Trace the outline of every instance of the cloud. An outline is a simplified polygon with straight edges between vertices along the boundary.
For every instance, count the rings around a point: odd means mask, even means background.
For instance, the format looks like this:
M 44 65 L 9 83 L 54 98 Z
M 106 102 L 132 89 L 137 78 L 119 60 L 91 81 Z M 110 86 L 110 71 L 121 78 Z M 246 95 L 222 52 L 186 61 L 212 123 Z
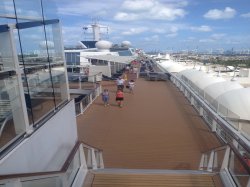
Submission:
M 223 38 L 227 35 L 225 34 L 215 34 L 211 35 L 211 38 L 215 40 L 218 40 Z
M 201 32 L 211 32 L 212 30 L 213 29 L 209 26 L 203 25 L 199 27 L 191 27 L 191 30 Z
M 113 7 L 117 7 L 119 5 L 119 1 L 110 0 L 102 1 L 93 0 L 91 1 L 75 1 L 73 2 L 69 1 L 65 1 L 61 0 L 64 2 L 58 1 L 58 10 L 57 8 L 58 14 L 63 15 L 80 16 L 84 15 L 99 16 L 104 16 L 110 13 L 110 11 L 116 9 Z
M 133 0 L 135 1 L 130 0 L 126 0 L 122 5 L 122 8 L 129 11 L 144 11 L 152 9 L 150 8 L 154 6 L 156 6 L 154 5 L 158 2 L 157 1 L 151 0 L 143 1 L 145 0 Z
M 215 40 L 208 38 L 206 39 L 200 39 L 199 42 L 202 43 L 210 43 L 215 42 Z
M 227 7 L 223 10 L 215 9 L 209 10 L 205 15 L 204 13 L 204 18 L 215 20 L 224 19 L 229 19 L 233 18 L 236 14 L 236 10 L 233 9 L 229 7 Z
M 155 42 L 160 40 L 159 36 L 157 35 L 152 35 L 154 36 L 146 37 L 143 39 L 146 41 L 151 41 Z
M 122 32 L 122 35 L 133 35 L 142 33 L 148 30 L 148 28 L 142 27 L 138 28 L 130 28 L 129 30 Z
M 137 14 L 131 13 L 119 12 L 115 15 L 114 19 L 120 21 L 130 21 L 137 20 L 141 17 Z
M 146 20 L 144 19 L 153 20 L 163 20 L 172 21 L 177 19 L 178 18 L 182 18 L 188 13 L 183 9 L 179 7 L 185 5 L 177 2 L 175 5 L 174 3 L 167 5 L 169 4 L 164 4 L 156 0 L 146 0 L 148 1 L 140 0 L 125 0 L 123 3 L 119 12 L 115 14 L 114 19 L 118 21 L 123 21 L 142 20 Z
M 64 44 L 69 45 L 75 44 L 74 45 L 79 41 L 83 40 L 83 35 L 82 35 L 78 33 L 82 33 L 81 27 L 82 28 L 80 25 L 76 25 L 72 26 L 63 26 L 62 28 L 62 32 L 63 36 Z
M 166 37 L 169 38 L 173 38 L 177 36 L 179 34 L 175 33 L 169 33 L 171 34 L 167 34 Z
M 250 18 L 250 11 L 249 13 L 243 14 L 241 14 L 241 17 L 248 18 Z

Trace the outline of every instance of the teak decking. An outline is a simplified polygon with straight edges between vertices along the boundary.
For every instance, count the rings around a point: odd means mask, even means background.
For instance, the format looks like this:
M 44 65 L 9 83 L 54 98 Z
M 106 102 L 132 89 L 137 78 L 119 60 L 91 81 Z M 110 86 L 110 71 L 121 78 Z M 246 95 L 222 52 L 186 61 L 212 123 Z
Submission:
M 123 108 L 119 108 L 115 101 L 115 95 L 116 87 L 113 82 L 107 82 L 103 83 L 103 89 L 108 88 L 110 92 L 110 106 L 104 107 L 100 97 L 89 107 L 85 113 L 77 118 L 79 139 L 99 148 L 103 149 L 104 164 L 106 168 L 157 169 L 198 170 L 201 153 L 215 147 L 219 146 L 220 143 L 214 134 L 210 131 L 205 123 L 180 91 L 169 81 L 147 81 L 143 79 L 137 79 L 134 95 L 128 93 L 125 88 L 125 99 Z

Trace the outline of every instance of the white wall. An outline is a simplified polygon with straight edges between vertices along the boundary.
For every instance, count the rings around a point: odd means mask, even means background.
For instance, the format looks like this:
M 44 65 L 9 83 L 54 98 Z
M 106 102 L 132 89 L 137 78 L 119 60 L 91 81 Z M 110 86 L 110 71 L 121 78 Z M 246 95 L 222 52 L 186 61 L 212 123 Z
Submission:
M 67 157 L 74 146 L 77 140 L 77 130 L 75 112 L 75 107 L 73 100 L 68 104 L 60 111 L 29 137 L 20 144 L 6 156 L 0 161 L 0 174 L 9 174 L 18 173 L 33 172 L 54 171 L 60 170 Z

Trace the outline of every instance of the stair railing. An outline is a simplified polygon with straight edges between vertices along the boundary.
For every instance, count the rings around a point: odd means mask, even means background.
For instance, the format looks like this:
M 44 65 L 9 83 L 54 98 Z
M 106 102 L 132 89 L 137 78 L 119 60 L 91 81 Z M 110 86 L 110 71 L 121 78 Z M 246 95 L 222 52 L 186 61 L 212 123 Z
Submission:
M 222 180 L 226 186 L 233 186 L 246 187 L 250 186 L 250 156 L 246 153 L 239 153 L 237 149 L 233 146 L 233 145 L 230 144 L 219 147 L 218 147 L 203 153 L 202 154 L 199 167 L 199 170 L 204 170 L 209 172 L 218 173 L 220 174 Z
M 46 186 L 69 187 L 82 187 L 85 177 L 89 169 L 99 169 L 104 168 L 102 150 L 91 146 L 83 142 L 77 142 L 60 170 L 58 171 L 41 172 L 29 173 L 22 173 L 3 175 L 0 176 L 0 186 L 16 187 L 37 186 Z

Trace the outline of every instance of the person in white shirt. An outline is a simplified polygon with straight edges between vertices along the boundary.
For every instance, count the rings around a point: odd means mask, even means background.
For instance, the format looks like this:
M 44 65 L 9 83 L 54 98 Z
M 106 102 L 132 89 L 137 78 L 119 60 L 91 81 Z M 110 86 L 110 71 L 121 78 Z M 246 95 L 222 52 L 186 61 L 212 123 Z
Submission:
M 135 83 L 134 80 L 130 80 L 128 84 L 130 92 L 131 93 L 133 94 L 134 92 Z
M 124 78 L 123 80 L 122 77 L 119 77 L 116 81 L 117 86 L 117 90 L 119 90 L 119 89 L 123 92 L 125 82 Z

